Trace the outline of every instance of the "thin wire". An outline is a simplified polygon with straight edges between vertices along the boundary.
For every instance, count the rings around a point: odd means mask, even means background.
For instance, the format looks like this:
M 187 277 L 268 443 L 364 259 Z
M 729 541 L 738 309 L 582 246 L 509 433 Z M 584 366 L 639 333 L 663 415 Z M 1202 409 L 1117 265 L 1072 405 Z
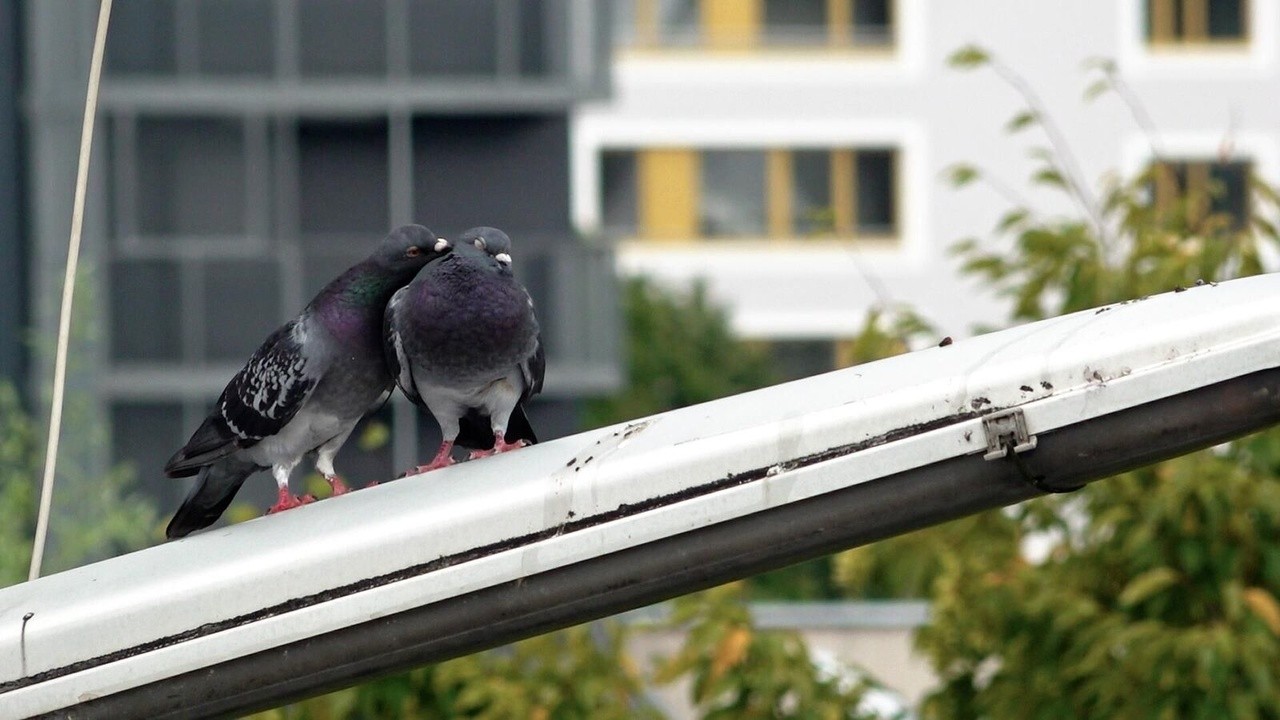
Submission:
M 93 133 L 105 45 L 112 0 L 102 0 L 100 8 L 88 82 L 77 173 L 66 271 L 63 288 L 54 373 L 52 403 L 39 510 L 28 580 L 39 578 L 46 543 L 62 417 L 72 304 L 80 248 Z

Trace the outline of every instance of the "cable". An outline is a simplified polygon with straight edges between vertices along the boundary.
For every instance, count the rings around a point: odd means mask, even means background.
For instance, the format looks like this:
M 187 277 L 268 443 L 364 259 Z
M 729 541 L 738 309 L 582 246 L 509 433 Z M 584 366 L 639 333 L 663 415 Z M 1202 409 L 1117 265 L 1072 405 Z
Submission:
M 82 231 L 93 132 L 105 45 L 112 0 L 102 0 L 98 20 L 89 75 L 76 181 L 66 272 L 64 280 L 58 333 L 49 429 L 39 509 L 28 580 L 39 577 L 46 543 L 62 417 L 72 304 Z

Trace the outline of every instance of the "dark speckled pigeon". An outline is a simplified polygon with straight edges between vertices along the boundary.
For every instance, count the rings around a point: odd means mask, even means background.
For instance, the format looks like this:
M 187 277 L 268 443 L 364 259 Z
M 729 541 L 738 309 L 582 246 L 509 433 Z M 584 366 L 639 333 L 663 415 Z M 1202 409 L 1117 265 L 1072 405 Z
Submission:
M 296 507 L 314 498 L 293 496 L 288 485 L 291 471 L 308 452 L 317 452 L 315 467 L 330 484 L 335 495 L 348 490 L 333 468 L 334 457 L 361 417 L 393 388 L 393 380 L 382 358 L 382 318 L 387 301 L 427 263 L 447 253 L 450 245 L 420 225 L 408 225 L 395 230 L 380 243 L 374 253 L 327 285 L 296 318 L 273 332 L 223 391 L 215 407 L 184 447 L 167 462 L 164 473 L 173 478 L 200 474 L 197 483 L 166 528 L 168 538 L 181 537 L 216 522 L 249 474 L 270 467 L 279 487 L 278 501 L 269 513 Z
M 454 444 L 473 449 L 472 458 L 502 452 L 537 442 L 522 405 L 542 389 L 545 359 L 531 297 L 512 274 L 511 242 L 506 234 L 496 228 L 478 227 L 462 233 L 449 255 L 425 267 L 411 283 L 396 293 L 387 306 L 385 323 L 387 363 L 399 386 L 413 402 L 427 407 L 441 425 L 443 441 L 432 461 L 409 472 L 423 472 L 451 464 Z

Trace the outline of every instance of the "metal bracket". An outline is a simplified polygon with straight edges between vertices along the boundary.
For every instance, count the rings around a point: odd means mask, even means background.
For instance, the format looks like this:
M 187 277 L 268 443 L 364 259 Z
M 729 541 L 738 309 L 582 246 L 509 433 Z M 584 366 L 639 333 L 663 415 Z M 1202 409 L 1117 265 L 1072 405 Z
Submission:
M 1011 452 L 1015 454 L 1021 453 L 1034 449 L 1037 444 L 1037 437 L 1028 433 L 1024 414 L 1021 409 L 1015 408 L 984 416 L 981 421 L 987 440 L 987 451 L 983 457 L 987 460 L 1003 459 Z

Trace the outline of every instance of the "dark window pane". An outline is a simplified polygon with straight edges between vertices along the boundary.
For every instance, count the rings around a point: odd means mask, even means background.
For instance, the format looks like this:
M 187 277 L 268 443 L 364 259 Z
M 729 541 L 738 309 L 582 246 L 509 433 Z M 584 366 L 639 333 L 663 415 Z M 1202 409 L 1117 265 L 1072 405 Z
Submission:
M 764 27 L 766 41 L 773 44 L 823 45 L 828 40 L 827 18 L 827 0 L 764 0 Z
M 200 72 L 216 75 L 256 75 L 263 76 L 271 74 L 274 63 L 274 46 L 275 4 L 258 0 L 199 0 L 197 20 L 199 36 L 198 55 Z
M 205 359 L 212 361 L 238 361 L 246 359 L 278 325 L 281 318 L 279 296 L 279 274 L 275 261 L 243 260 L 208 262 L 205 266 L 203 321 Z
M 366 416 L 357 425 L 335 461 L 335 469 L 354 487 L 361 487 L 372 481 L 386 482 L 409 468 L 394 468 L 392 462 L 392 443 L 394 423 L 392 407 L 388 402 L 376 412 Z M 430 449 L 434 453 L 434 444 Z
M 182 332 L 179 273 L 176 265 L 168 261 L 153 260 L 117 261 L 110 266 L 110 342 L 112 359 L 119 362 L 140 361 L 177 362 L 182 360 Z
M 1232 227 L 1242 229 L 1247 225 L 1250 213 L 1249 192 L 1249 182 L 1251 171 L 1251 163 L 1247 161 L 1235 161 L 1223 163 L 1215 163 L 1209 166 L 1210 187 L 1207 191 L 1211 194 L 1210 212 L 1225 214 L 1230 218 Z
M 528 77 L 538 77 L 547 75 L 551 66 L 548 56 L 550 49 L 547 40 L 546 14 L 549 10 L 549 5 L 539 0 L 523 0 L 519 5 L 519 34 L 517 39 L 519 43 L 519 74 Z
M 410 4 L 410 71 L 416 75 L 492 76 L 496 73 L 497 51 L 496 0 L 413 0 Z
M 1238 39 L 1244 37 L 1244 0 L 1207 0 L 1207 29 L 1209 37 L 1217 39 Z
M 601 154 L 602 218 L 603 226 L 606 232 L 632 236 L 637 235 L 637 206 L 636 153 L 632 151 L 606 151 Z
M 138 74 L 161 75 L 174 73 L 176 66 L 174 4 L 169 0 L 119 0 L 113 4 L 110 25 L 110 41 L 106 45 L 106 66 L 109 74 Z
M 769 345 L 775 371 L 784 381 L 808 377 L 830 371 L 835 369 L 835 355 L 834 342 L 827 340 L 794 340 L 792 341 L 773 341 Z
M 170 512 L 177 507 L 186 491 L 183 481 L 166 478 L 160 471 L 166 461 L 187 439 L 186 433 L 195 428 L 184 428 L 182 407 L 179 403 L 114 401 L 110 411 L 113 461 L 132 464 L 144 492 L 155 500 L 162 512 Z
M 698 0 L 660 0 L 657 34 L 659 43 L 666 45 L 694 45 L 700 40 Z
M 893 23 L 892 8 L 893 0 L 854 0 L 854 38 L 856 43 L 867 45 L 890 45 L 893 41 Z
M 384 121 L 355 124 L 331 123 L 302 123 L 298 129 L 299 163 L 299 197 L 300 227 L 305 241 L 312 242 L 330 240 L 346 242 L 351 234 L 363 235 L 370 233 L 380 236 L 388 230 L 388 164 L 387 127 Z
M 895 152 L 891 150 L 869 150 L 856 153 L 857 228 L 860 232 L 878 234 L 892 234 L 896 232 L 896 205 Z
M 502 228 L 512 235 L 539 232 L 563 234 L 571 225 L 568 215 L 568 124 L 565 116 L 458 116 L 418 117 L 413 121 L 414 217 L 432 229 L 463 229 L 482 223 Z
M 709 237 L 763 236 L 765 232 L 765 153 L 761 151 L 706 151 L 701 154 L 701 183 L 700 226 L 702 234 Z
M 369 238 L 367 243 L 352 242 L 344 249 L 321 252 L 317 251 L 309 252 L 303 257 L 303 297 L 308 300 L 316 295 L 324 286 L 344 272 L 351 266 L 360 261 L 371 252 L 379 238 Z
M 831 154 L 827 151 L 794 151 L 792 155 L 793 184 L 792 189 L 792 226 L 795 233 L 802 236 L 828 234 L 834 231 L 835 217 L 831 197 Z
M 137 128 L 138 224 L 143 235 L 191 234 L 195 235 L 242 234 L 245 229 L 246 176 L 244 128 L 238 121 L 215 119 L 139 120 Z
M 386 71 L 386 9 L 384 0 L 307 0 L 298 4 L 299 70 L 303 76 L 362 75 L 383 75 Z

